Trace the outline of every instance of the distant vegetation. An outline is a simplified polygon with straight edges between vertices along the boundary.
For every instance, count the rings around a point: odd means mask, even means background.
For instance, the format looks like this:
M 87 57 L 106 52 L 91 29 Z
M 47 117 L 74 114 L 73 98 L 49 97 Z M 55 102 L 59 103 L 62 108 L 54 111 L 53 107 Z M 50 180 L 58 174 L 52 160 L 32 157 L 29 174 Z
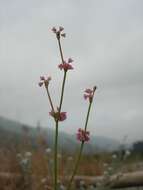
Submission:
M 0 118 L 0 143 L 3 143 L 3 141 L 9 142 L 11 145 L 11 142 L 16 143 L 16 144 L 22 141 L 22 139 L 26 136 L 28 137 L 34 147 L 38 143 L 36 142 L 39 137 L 43 139 L 43 143 L 46 143 L 51 149 L 53 145 L 53 141 L 54 131 L 49 128 L 44 128 L 39 126 L 35 127 L 28 126 L 24 124 L 1 117 Z M 90 141 L 86 146 L 85 144 L 84 153 L 89 154 L 94 154 L 100 151 L 111 151 L 119 148 L 119 142 L 115 140 L 105 137 L 92 136 Z M 76 135 L 70 135 L 63 132 L 60 132 L 59 137 L 59 144 L 61 151 L 72 153 L 73 153 L 77 150 L 78 144 L 77 140 L 76 139 Z
M 34 188 L 34 190 L 43 190 L 43 186 L 49 182 L 43 180 L 48 176 L 52 176 L 51 170 L 53 166 L 52 165 L 53 154 L 52 150 L 53 142 L 53 133 L 52 129 L 42 128 L 39 126 L 34 128 L 2 117 L 0 117 L 0 188 L 7 187 L 12 190 L 23 189 L 30 189 Z M 142 158 L 141 154 L 143 146 L 143 142 L 137 142 L 133 144 L 132 151 L 132 157 L 123 147 L 119 152 L 119 142 L 103 137 L 92 137 L 89 145 L 86 145 L 84 155 L 81 161 L 77 174 L 80 175 L 98 176 L 102 175 L 107 172 L 112 173 L 123 170 L 124 171 L 134 171 L 138 166 L 133 163 L 139 163 Z M 64 133 L 60 133 L 60 150 L 58 154 L 58 159 L 60 163 L 59 173 L 61 177 L 62 176 L 69 175 L 73 166 L 74 161 L 76 157 L 76 152 L 78 148 L 78 145 L 76 141 L 75 135 L 69 135 Z M 10 181 L 2 175 L 8 175 L 7 174 L 21 175 L 20 179 L 15 178 L 10 180 Z M 31 174 L 37 176 L 36 179 L 30 179 Z M 112 144 L 116 145 L 117 150 L 113 148 Z M 125 160 L 126 155 L 130 156 Z M 141 155 L 137 156 L 134 155 Z

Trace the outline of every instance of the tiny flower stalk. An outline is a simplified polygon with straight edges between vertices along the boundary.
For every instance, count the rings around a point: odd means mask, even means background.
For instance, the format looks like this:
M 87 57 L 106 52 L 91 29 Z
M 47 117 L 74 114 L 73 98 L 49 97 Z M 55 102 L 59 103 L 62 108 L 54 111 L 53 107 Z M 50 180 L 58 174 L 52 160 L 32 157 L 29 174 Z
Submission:
M 49 91 L 48 87 L 47 85 L 46 89 L 49 100 L 51 107 L 52 111 L 54 111 L 54 109 L 53 105 Z
M 48 87 L 49 87 L 49 83 L 51 79 L 51 77 L 47 77 L 47 79 L 43 76 L 41 76 L 40 79 L 39 86 L 42 87 L 40 86 L 44 85 L 47 93 L 50 104 L 52 110 L 54 113 L 54 108 L 50 94 Z
M 97 86 L 93 87 L 93 90 L 89 89 L 86 89 L 85 91 L 84 98 L 89 100 L 89 104 L 86 118 L 85 122 L 84 131 L 83 129 L 79 129 L 77 134 L 77 138 L 80 142 L 81 141 L 79 152 L 75 165 L 74 169 L 69 182 L 67 188 L 67 190 L 70 190 L 71 188 L 72 183 L 75 175 L 76 175 L 78 168 L 82 153 L 84 145 L 85 142 L 89 141 L 89 132 L 87 131 L 87 127 L 89 119 L 89 117 L 91 109 L 92 104 L 95 91 L 97 87 L 95 87 Z

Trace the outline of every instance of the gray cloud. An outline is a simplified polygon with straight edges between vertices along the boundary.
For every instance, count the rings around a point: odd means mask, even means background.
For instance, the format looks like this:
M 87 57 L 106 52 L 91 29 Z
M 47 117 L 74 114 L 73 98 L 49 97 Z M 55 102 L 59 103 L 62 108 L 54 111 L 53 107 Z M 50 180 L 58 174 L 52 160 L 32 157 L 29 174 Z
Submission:
M 143 4 L 143 0 L 111 0 L 107 1 L 103 0 L 93 0 L 89 1 L 73 0 L 50 1 L 30 0 L 21 1 L 17 0 L 11 1 L 10 0 L 4 1 L 0 0 L 0 5 L 0 97 L 1 101 L 0 114 L 14 119 L 34 125 L 39 120 L 41 120 L 41 124 L 51 126 L 53 124 L 48 117 L 49 106 L 44 90 L 38 88 L 37 84 L 40 74 L 51 74 L 53 79 L 51 86 L 52 94 L 55 101 L 58 102 L 58 98 L 56 95 L 60 90 L 60 81 L 62 78 L 62 73 L 57 70 L 57 66 L 60 62 L 58 48 L 54 37 L 50 30 L 51 26 L 63 25 L 67 33 L 67 37 L 63 42 L 64 53 L 66 57 L 73 57 L 75 70 L 69 73 L 66 87 L 65 102 L 63 109 L 68 111 L 69 119 L 61 126 L 61 130 L 73 132 L 79 127 L 83 126 L 87 105 L 82 98 L 83 89 L 96 84 L 98 88 L 89 126 L 92 132 L 96 134 L 109 136 L 121 139 L 124 135 L 128 135 L 131 141 L 137 139 L 142 138 L 143 111 L 142 104 L 143 91 L 142 87 L 143 83 L 143 57 L 142 53 L 143 45 L 143 23 L 142 25 L 143 14 L 142 10 Z

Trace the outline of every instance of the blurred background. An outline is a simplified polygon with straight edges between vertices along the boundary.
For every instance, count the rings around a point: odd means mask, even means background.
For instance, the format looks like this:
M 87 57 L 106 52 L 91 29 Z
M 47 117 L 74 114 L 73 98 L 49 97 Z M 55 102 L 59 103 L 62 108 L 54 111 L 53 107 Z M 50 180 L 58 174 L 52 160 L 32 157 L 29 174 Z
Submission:
M 61 62 L 58 46 L 55 36 L 51 30 L 54 25 L 56 27 L 63 26 L 66 34 L 66 38 L 62 40 L 65 61 L 70 57 L 74 60 L 73 66 L 74 70 L 68 72 L 63 106 L 62 111 L 67 111 L 67 121 L 60 123 L 59 129 L 60 131 L 59 144 L 59 163 L 61 163 L 59 170 L 59 175 L 63 176 L 69 174 L 73 166 L 70 162 L 75 159 L 78 149 L 78 145 L 75 134 L 79 128 L 83 128 L 85 120 L 88 104 L 83 97 L 84 89 L 91 88 L 96 85 L 98 87 L 91 112 L 88 129 L 91 134 L 91 141 L 85 146 L 83 159 L 78 174 L 81 175 L 100 176 L 108 174 L 110 175 L 122 172 L 142 171 L 143 167 L 142 161 L 143 155 L 143 55 L 143 1 L 141 0 L 75 0 L 12 0 L 0 0 L 0 164 L 0 181 L 2 190 L 8 189 L 12 190 L 19 189 L 49 189 L 47 176 L 52 176 L 52 154 L 54 129 L 54 122 L 49 116 L 50 108 L 45 89 L 37 86 L 41 76 L 51 76 L 52 80 L 49 87 L 55 107 L 59 105 L 59 94 L 61 90 L 61 84 L 63 72 L 58 69 L 58 66 Z M 3 177 L 9 173 L 23 174 L 22 182 L 12 180 L 7 182 Z M 32 181 L 31 174 L 40 177 Z M 62 169 L 66 162 L 66 170 Z M 24 184 L 20 188 L 18 184 Z

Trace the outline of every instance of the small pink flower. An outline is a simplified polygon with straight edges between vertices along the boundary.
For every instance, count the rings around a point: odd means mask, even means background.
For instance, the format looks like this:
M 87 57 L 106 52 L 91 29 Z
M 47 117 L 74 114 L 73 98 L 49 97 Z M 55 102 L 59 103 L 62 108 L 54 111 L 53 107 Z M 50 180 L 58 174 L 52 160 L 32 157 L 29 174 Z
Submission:
M 92 101 L 94 94 L 94 93 L 97 88 L 98 87 L 94 86 L 93 89 L 89 89 L 89 88 L 84 91 L 85 92 L 84 97 L 85 101 L 87 99 L 89 99 L 90 103 Z
M 93 95 L 91 94 L 84 94 L 84 99 L 86 99 L 84 100 L 93 98 Z
M 63 121 L 66 120 L 67 116 L 66 114 L 68 113 L 64 112 L 60 112 L 59 121 Z
M 41 87 L 43 84 L 43 82 L 39 82 L 38 85 Z
M 49 77 L 45 78 L 44 76 L 40 76 L 40 82 L 37 84 L 41 87 L 44 83 L 46 88 L 49 84 L 50 79 L 51 81 L 51 77 Z
M 94 91 L 90 89 L 86 89 L 85 92 L 89 94 L 92 94 L 93 92 Z
M 44 76 L 40 76 L 40 80 L 41 80 L 45 81 L 45 77 Z
M 48 113 L 51 115 L 49 116 L 51 116 L 57 120 L 59 121 L 63 121 L 66 120 L 67 116 L 67 112 L 60 112 L 60 114 L 57 110 L 57 112 L 52 111 Z
M 71 59 L 70 57 L 68 60 L 68 63 L 72 63 L 73 61 L 72 57 Z
M 55 33 L 57 33 L 57 29 L 54 27 L 53 26 L 52 31 Z
M 65 29 L 61 26 L 59 28 L 60 33 L 61 32 Z
M 54 26 L 52 29 L 53 33 L 55 33 L 58 40 L 59 38 L 60 40 L 60 36 L 65 37 L 66 37 L 66 34 L 64 33 L 60 33 L 63 32 L 64 28 L 61 26 L 59 26 L 59 29 L 56 29 Z
M 69 57 L 68 62 L 64 61 L 64 63 L 62 63 L 59 65 L 58 66 L 60 69 L 61 71 L 62 69 L 66 71 L 69 70 L 73 70 L 73 66 L 69 63 L 72 63 L 74 61 L 70 58 Z
M 86 142 L 90 140 L 89 135 L 90 135 L 89 131 L 86 131 L 80 128 L 78 130 L 77 136 L 77 140 L 81 141 L 82 142 Z
M 60 70 L 64 69 L 65 71 L 70 70 L 74 69 L 73 68 L 72 65 L 68 63 L 63 63 L 65 64 L 61 64 L 58 66 L 60 69 Z

